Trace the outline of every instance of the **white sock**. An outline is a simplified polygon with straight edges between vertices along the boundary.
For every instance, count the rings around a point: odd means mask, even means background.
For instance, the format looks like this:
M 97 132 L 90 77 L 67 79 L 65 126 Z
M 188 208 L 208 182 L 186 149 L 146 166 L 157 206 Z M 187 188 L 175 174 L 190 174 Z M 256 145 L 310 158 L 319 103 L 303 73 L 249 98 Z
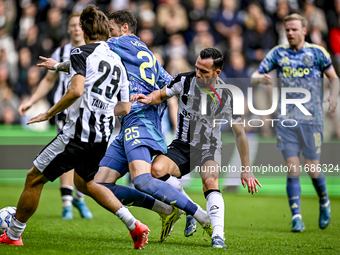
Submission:
M 120 220 L 124 223 L 131 233 L 136 227 L 135 223 L 136 221 L 136 220 L 133 215 L 132 215 L 128 209 L 123 206 L 114 214 L 117 215 Z
M 73 197 L 78 200 L 80 201 L 84 201 L 84 199 L 85 195 L 81 192 L 76 189 L 78 188 L 75 188 L 75 192 Z
M 203 228 L 207 223 L 210 223 L 210 220 L 208 215 L 207 212 L 202 209 L 203 208 L 198 207 L 198 209 L 193 216 L 199 223 Z
M 173 206 L 166 204 L 156 199 L 154 204 L 152 208 L 152 210 L 158 213 L 159 214 L 163 214 L 168 215 L 172 213 L 173 211 Z
M 292 220 L 296 219 L 294 218 L 298 218 L 302 219 L 302 218 L 301 214 L 296 214 L 292 216 Z
M 224 238 L 224 213 L 225 209 L 224 205 L 224 201 L 221 193 L 216 191 L 212 191 L 206 198 L 207 202 L 206 203 L 206 208 L 212 225 L 213 231 L 212 237 L 219 235 L 223 240 Z
M 200 209 L 201 207 L 192 200 L 184 190 L 182 183 L 179 180 L 179 179 L 173 176 L 169 176 L 171 177 L 167 179 L 166 182 L 170 184 L 170 185 L 174 187 L 181 193 L 185 196 L 192 202 L 198 206 Z
M 72 205 L 73 196 L 71 195 L 62 195 L 61 198 L 63 203 L 63 207 L 73 206 Z M 61 188 L 70 190 L 72 194 L 73 188 L 72 186 L 65 185 L 61 185 Z
M 17 220 L 13 214 L 10 225 L 7 231 L 7 237 L 12 240 L 18 240 L 22 234 L 26 226 L 26 223 L 23 223 Z

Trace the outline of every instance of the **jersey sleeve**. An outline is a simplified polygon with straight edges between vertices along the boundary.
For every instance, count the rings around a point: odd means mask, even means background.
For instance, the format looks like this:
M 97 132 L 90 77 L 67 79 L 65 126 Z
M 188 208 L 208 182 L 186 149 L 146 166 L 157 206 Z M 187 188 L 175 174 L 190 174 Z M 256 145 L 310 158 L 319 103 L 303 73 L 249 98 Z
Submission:
M 183 90 L 183 85 L 181 81 L 181 76 L 175 76 L 173 80 L 167 85 L 166 89 L 166 93 L 168 97 L 172 97 L 172 96 L 181 94 Z
M 274 69 L 275 69 L 276 63 L 276 56 L 278 48 L 274 47 L 271 51 L 269 51 L 264 59 L 263 59 L 258 68 L 258 72 L 261 74 L 268 73 Z
M 319 46 L 320 48 L 321 63 L 321 67 L 320 67 L 322 72 L 324 72 L 328 70 L 332 65 L 332 62 L 330 54 L 326 51 L 323 47 Z
M 70 58 L 71 70 L 72 68 L 71 77 L 72 77 L 77 74 L 79 74 L 85 77 L 86 77 L 86 56 L 83 51 L 79 48 L 74 48 L 71 52 Z
M 120 66 L 122 70 L 121 71 L 121 87 L 119 92 L 119 96 L 117 96 L 118 100 L 122 102 L 129 102 L 130 100 L 129 88 L 130 88 L 129 84 L 129 80 L 125 66 L 124 67 L 123 62 Z
M 172 77 L 163 67 L 157 60 L 156 63 L 157 69 L 159 73 L 159 77 L 156 83 L 159 87 L 161 89 L 165 86 L 166 86 L 171 83 L 172 79 Z

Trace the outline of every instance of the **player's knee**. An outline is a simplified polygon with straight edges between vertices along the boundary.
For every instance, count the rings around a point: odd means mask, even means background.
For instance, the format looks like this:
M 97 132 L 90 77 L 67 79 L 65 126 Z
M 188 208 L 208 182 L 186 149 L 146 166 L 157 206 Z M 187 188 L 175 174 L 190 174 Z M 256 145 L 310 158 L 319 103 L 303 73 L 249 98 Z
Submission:
M 133 183 L 136 189 L 141 191 L 146 192 L 150 187 L 150 182 L 152 178 L 151 174 L 149 174 L 145 173 L 147 174 L 142 174 L 135 177 L 133 181 Z
M 218 178 L 206 178 L 204 179 L 203 180 L 203 190 L 205 191 L 210 190 L 219 189 Z
M 166 167 L 161 163 L 160 162 L 156 162 L 152 164 L 151 173 L 152 177 L 157 178 L 159 178 L 167 174 L 168 174 L 167 171 Z
M 46 183 L 48 181 L 44 175 L 38 170 L 34 167 L 27 173 L 26 179 L 25 186 L 33 186 L 42 185 Z

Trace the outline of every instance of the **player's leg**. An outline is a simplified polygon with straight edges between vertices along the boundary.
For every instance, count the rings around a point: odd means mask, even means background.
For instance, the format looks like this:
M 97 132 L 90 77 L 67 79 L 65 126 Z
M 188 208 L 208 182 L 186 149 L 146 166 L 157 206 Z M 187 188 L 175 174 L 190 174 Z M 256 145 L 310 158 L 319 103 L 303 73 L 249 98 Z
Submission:
M 60 185 L 61 197 L 63 205 L 62 215 L 62 219 L 73 219 L 72 202 L 73 198 L 72 194 L 73 190 L 73 171 L 69 171 L 60 176 Z
M 323 136 L 322 133 L 322 127 L 318 125 L 308 125 L 301 130 L 301 134 L 303 142 L 302 150 L 304 155 L 305 159 L 306 170 L 308 170 L 308 175 L 312 178 L 312 182 L 317 193 L 319 198 L 319 228 L 324 229 L 329 225 L 331 217 L 330 202 L 328 196 L 326 182 L 325 177 L 323 173 L 319 164 L 320 162 L 321 149 Z
M 111 191 L 104 186 L 97 183 L 92 180 L 87 182 L 86 182 L 75 172 L 75 179 L 74 179 L 76 187 L 84 193 L 90 196 L 100 205 L 113 213 L 125 224 L 129 231 L 134 241 L 134 248 L 139 249 L 143 248 L 148 239 L 147 238 L 149 231 L 148 227 L 136 220 L 136 218 L 130 213 L 128 209 L 124 207 Z
M 64 159 L 67 154 L 67 146 L 70 140 L 62 135 L 59 135 L 42 150 L 33 162 L 34 165 L 28 173 L 26 179 L 25 186 L 18 203 L 16 212 L 7 231 L 8 236 L 4 233 L 0 238 L 0 243 L 15 245 L 23 245 L 21 239 L 21 235 L 26 227 L 26 223 L 36 210 L 38 205 L 42 189 L 44 185 L 48 180 L 53 181 L 69 169 L 73 169 L 73 166 L 68 164 L 68 161 Z M 59 166 L 62 161 L 64 168 Z
M 187 194 L 178 178 L 186 174 L 190 171 L 190 167 L 187 163 L 188 161 L 177 148 L 171 148 L 171 146 L 166 155 L 160 155 L 155 158 L 152 164 L 151 172 L 153 177 L 164 181 L 168 183 L 177 189 L 181 193 L 187 197 L 190 201 L 194 203 L 194 202 Z M 186 216 L 186 224 L 184 232 L 185 237 L 191 236 L 195 233 L 197 228 L 197 224 L 195 219 L 192 215 L 188 214 Z M 186 171 L 183 175 L 182 171 Z
M 98 171 L 98 165 L 106 152 L 106 143 L 100 143 L 86 144 L 79 142 L 75 142 L 76 147 L 82 147 L 81 151 L 77 153 L 78 161 L 76 167 L 75 166 L 74 182 L 77 188 L 83 193 L 90 196 L 100 205 L 118 216 L 129 230 L 134 242 L 135 249 L 143 248 L 145 243 L 147 242 L 147 237 L 149 230 L 147 226 L 137 221 L 132 215 L 127 208 L 126 209 L 108 188 L 93 181 L 94 176 Z
M 137 189 L 150 195 L 157 199 L 164 201 L 165 203 L 173 205 L 183 210 L 189 214 L 194 216 L 203 227 L 208 223 L 210 224 L 209 219 L 204 211 L 200 209 L 186 197 L 182 194 L 176 189 L 172 186 L 166 183 L 151 176 L 151 157 L 150 152 L 148 148 L 141 145 L 138 149 L 138 155 L 143 155 L 147 161 L 143 160 L 129 160 L 129 169 L 133 183 Z M 134 158 L 135 153 L 128 153 L 127 157 Z M 137 152 L 134 149 L 133 152 Z
M 125 205 L 131 205 L 141 207 L 152 210 L 156 212 L 161 215 L 163 214 L 168 215 L 173 212 L 173 207 L 153 198 L 148 195 L 133 188 L 126 186 L 119 185 L 115 184 L 118 179 L 125 175 L 128 171 L 128 163 L 125 155 L 125 151 L 118 140 L 114 140 L 109 147 L 100 163 L 100 168 L 98 173 L 94 176 L 94 181 L 103 185 L 110 189 L 121 202 Z
M 279 124 L 276 126 L 277 134 L 277 144 L 276 148 L 282 151 L 288 170 L 287 174 L 286 191 L 290 208 L 292 215 L 292 232 L 302 232 L 305 228 L 303 223 L 300 209 L 301 201 L 301 189 L 299 177 L 300 167 L 299 169 L 300 163 L 299 156 L 301 148 L 300 145 L 300 138 L 298 134 L 298 127 L 293 128 L 285 127 Z
M 48 181 L 44 175 L 34 166 L 33 166 L 27 175 L 24 189 L 18 202 L 16 212 L 13 216 L 9 227 L 5 233 L 0 237 L 0 244 L 23 245 L 22 241 L 21 236 L 26 226 L 26 223 L 30 217 L 34 214 L 38 206 L 40 197 L 44 184 Z
M 228 247 L 224 243 L 224 215 L 225 209 L 223 197 L 220 191 L 219 186 L 219 171 L 217 171 L 219 164 L 212 160 L 207 160 L 203 165 L 203 169 L 207 169 L 207 171 L 201 171 L 200 174 L 202 179 L 204 195 L 206 199 L 206 209 L 211 222 L 212 227 L 213 231 L 212 236 L 212 246 L 215 248 L 224 248 Z

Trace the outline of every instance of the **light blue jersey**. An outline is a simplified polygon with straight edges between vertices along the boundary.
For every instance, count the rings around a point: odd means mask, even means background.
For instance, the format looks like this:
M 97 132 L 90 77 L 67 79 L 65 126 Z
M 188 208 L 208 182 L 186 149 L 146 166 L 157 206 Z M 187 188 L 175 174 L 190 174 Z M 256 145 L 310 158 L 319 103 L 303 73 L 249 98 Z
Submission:
M 279 102 L 278 111 L 280 120 L 287 119 L 295 119 L 300 124 L 314 124 L 323 125 L 323 111 L 322 107 L 323 99 L 323 73 L 331 67 L 331 59 L 330 55 L 323 47 L 305 42 L 303 48 L 296 52 L 287 45 L 280 45 L 275 47 L 269 52 L 261 63 L 258 69 L 259 73 L 262 74 L 267 73 L 274 69 L 277 69 L 281 87 L 297 87 L 307 89 L 311 94 L 311 99 L 303 105 L 313 116 L 305 116 L 299 108 L 292 104 L 287 104 L 287 115 L 283 116 L 281 114 L 281 102 Z M 286 97 L 291 99 L 296 98 L 303 98 L 306 96 L 302 93 L 287 93 Z
M 127 70 L 130 80 L 130 94 L 143 94 L 147 95 L 156 90 L 162 89 L 163 87 L 171 82 L 172 76 L 167 73 L 162 66 L 156 59 L 154 55 L 138 37 L 134 35 L 110 38 L 107 42 L 111 50 L 118 54 L 121 58 Z M 137 102 L 131 105 L 131 112 L 141 108 L 150 107 Z

